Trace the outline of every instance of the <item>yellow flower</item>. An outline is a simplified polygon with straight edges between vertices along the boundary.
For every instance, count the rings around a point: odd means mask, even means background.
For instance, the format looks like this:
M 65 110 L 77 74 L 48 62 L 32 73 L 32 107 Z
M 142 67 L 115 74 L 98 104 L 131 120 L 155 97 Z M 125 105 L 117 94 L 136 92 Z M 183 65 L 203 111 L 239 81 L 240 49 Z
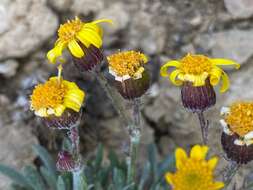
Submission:
M 173 187 L 173 190 L 218 190 L 224 187 L 224 182 L 218 182 L 214 181 L 214 170 L 218 162 L 218 158 L 214 157 L 207 161 L 206 159 L 206 155 L 208 151 L 208 147 L 206 146 L 195 145 L 191 150 L 189 158 L 186 153 L 182 148 L 178 148 L 175 153 L 176 159 L 176 165 L 177 171 L 173 174 L 169 172 L 165 174 L 166 181 Z
M 244 145 L 246 144 L 248 146 L 253 144 L 253 102 L 235 102 L 229 107 L 223 107 L 222 110 L 224 117 L 224 119 L 220 120 L 221 123 L 223 127 L 223 132 L 230 136 L 232 135 L 236 135 L 237 137 L 234 143 L 238 145 Z
M 240 68 L 239 64 L 229 59 L 209 58 L 203 55 L 196 55 L 188 54 L 180 60 L 173 60 L 168 62 L 161 67 L 161 76 L 165 77 L 169 77 L 173 84 L 178 86 L 182 85 L 184 81 L 192 82 L 194 86 L 204 86 L 207 78 L 209 79 L 212 86 L 216 86 L 222 78 L 222 84 L 220 90 L 223 94 L 229 87 L 229 79 L 227 75 L 219 66 L 225 65 L 230 65 L 235 66 L 236 70 Z M 167 70 L 171 67 L 177 68 L 169 74 Z
M 85 93 L 81 90 L 78 87 L 74 82 L 70 82 L 65 80 L 59 79 L 59 77 L 51 77 L 48 81 L 43 84 L 40 84 L 35 87 L 31 96 L 31 110 L 34 110 L 35 114 L 41 117 L 49 117 L 50 115 L 54 115 L 58 117 L 62 115 L 66 108 L 68 108 L 76 112 L 79 112 L 83 102 L 85 95 Z
M 47 57 L 51 63 L 55 63 L 57 58 L 61 56 L 63 51 L 67 46 L 73 56 L 77 58 L 81 58 L 81 57 L 85 56 L 84 48 L 81 47 L 83 46 L 87 48 L 91 45 L 95 46 L 96 48 L 100 48 L 102 45 L 102 36 L 103 32 L 101 27 L 97 24 L 104 22 L 112 23 L 112 21 L 108 19 L 102 19 L 87 23 L 82 22 L 77 16 L 74 20 L 69 21 L 66 23 L 60 26 L 58 30 L 58 38 L 53 49 L 52 49 L 47 53 Z
M 144 69 L 143 65 L 148 62 L 148 58 L 143 54 L 139 52 L 133 51 L 126 51 L 124 52 L 119 52 L 110 56 L 107 57 L 107 58 L 109 65 L 109 72 L 116 77 L 119 78 L 127 79 L 130 78 L 138 79 L 142 77 L 142 73 L 143 73 L 145 69 Z

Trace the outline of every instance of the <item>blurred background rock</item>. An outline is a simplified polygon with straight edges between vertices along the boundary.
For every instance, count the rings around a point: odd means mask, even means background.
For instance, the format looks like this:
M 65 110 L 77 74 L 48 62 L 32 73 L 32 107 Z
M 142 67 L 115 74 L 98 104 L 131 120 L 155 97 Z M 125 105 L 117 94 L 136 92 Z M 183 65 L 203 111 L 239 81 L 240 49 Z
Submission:
M 230 71 L 231 87 L 228 93 L 222 95 L 218 94 L 216 106 L 206 113 L 211 122 L 210 137 L 209 143 L 214 153 L 221 154 L 220 141 L 219 109 L 237 99 L 253 99 L 253 58 L 253 0 L 247 0 L 95 0 L 0 0 L 0 7 L 0 146 L 0 162 L 20 169 L 25 164 L 37 161 L 31 150 L 31 144 L 39 143 L 46 147 L 54 154 L 59 150 L 62 137 L 61 132 L 48 130 L 29 110 L 29 95 L 34 85 L 45 80 L 50 76 L 56 74 L 56 69 L 54 65 L 49 65 L 45 56 L 47 51 L 53 47 L 59 24 L 77 15 L 85 21 L 102 18 L 110 18 L 115 22 L 114 26 L 104 26 L 104 47 L 106 55 L 116 51 L 133 49 L 142 51 L 150 57 L 149 69 L 152 74 L 153 83 L 148 93 L 144 96 L 142 105 L 143 123 L 142 160 L 145 156 L 145 146 L 155 141 L 161 158 L 172 152 L 176 146 L 189 147 L 194 144 L 201 142 L 199 126 L 195 116 L 182 108 L 180 100 L 180 90 L 165 79 L 159 76 L 159 68 L 166 60 L 179 58 L 188 52 L 195 53 L 203 53 L 213 57 L 223 57 L 233 59 L 242 65 L 241 70 L 234 72 Z M 70 62 L 66 67 L 64 73 L 65 78 L 76 81 L 87 93 L 84 117 L 81 126 L 81 147 L 84 157 L 92 155 L 98 143 L 102 142 L 107 150 L 113 149 L 123 156 L 128 144 L 126 132 L 121 125 L 118 117 L 106 95 L 92 76 L 86 73 L 80 74 Z M 242 185 L 244 176 L 250 174 L 250 167 L 244 167 L 235 179 L 237 187 Z M 9 180 L 1 176 L 0 181 L 0 189 L 6 189 Z M 224 167 L 225 161 L 221 159 L 220 168 Z M 126 108 L 131 109 L 131 103 L 126 102 Z

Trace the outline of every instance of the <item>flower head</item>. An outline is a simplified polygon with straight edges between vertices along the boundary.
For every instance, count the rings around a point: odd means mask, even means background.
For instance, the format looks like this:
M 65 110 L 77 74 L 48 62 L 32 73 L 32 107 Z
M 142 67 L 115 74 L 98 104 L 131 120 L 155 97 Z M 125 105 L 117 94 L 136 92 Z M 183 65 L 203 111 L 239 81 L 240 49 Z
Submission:
M 109 65 L 109 72 L 114 78 L 114 85 L 122 96 L 127 99 L 133 99 L 141 96 L 146 92 L 150 85 L 150 81 L 149 74 L 144 67 L 144 63 L 145 65 L 148 61 L 148 58 L 142 53 L 134 51 L 126 51 L 124 52 L 119 52 L 115 54 L 108 56 L 107 58 Z
M 127 51 L 123 52 L 119 52 L 110 56 L 107 57 L 107 58 L 109 65 L 109 72 L 117 78 L 115 80 L 125 80 L 130 78 L 137 79 L 141 78 L 144 71 L 145 70 L 143 66 L 145 64 L 148 62 L 148 58 L 143 54 L 139 52 L 133 51 Z
M 66 172 L 67 170 L 68 172 L 80 170 L 81 166 L 81 164 L 80 160 L 77 159 L 76 161 L 73 156 L 73 155 L 66 151 L 62 151 L 58 153 L 58 157 L 56 165 L 58 171 Z
M 77 58 L 81 58 L 85 56 L 87 54 L 86 50 L 91 46 L 93 46 L 99 49 L 102 45 L 102 33 L 103 35 L 102 29 L 98 24 L 103 22 L 107 22 L 112 23 L 112 21 L 108 19 L 102 19 L 87 23 L 82 22 L 77 16 L 74 20 L 71 20 L 64 24 L 60 25 L 60 27 L 58 30 L 58 38 L 53 49 L 52 49 L 47 53 L 47 57 L 51 63 L 55 63 L 58 57 L 62 56 L 62 51 L 66 48 L 68 47 L 69 51 L 70 51 L 72 56 Z
M 196 87 L 200 86 L 204 86 L 206 84 L 206 80 L 209 80 L 211 85 L 216 86 L 222 79 L 222 84 L 220 90 L 221 92 L 225 92 L 229 87 L 229 79 L 226 73 L 218 66 L 227 65 L 231 65 L 238 69 L 240 66 L 239 64 L 231 60 L 225 59 L 212 59 L 207 57 L 203 55 L 198 55 L 188 54 L 180 60 L 173 60 L 168 62 L 161 67 L 161 76 L 165 77 L 169 77 L 173 84 L 179 86 L 186 82 L 190 82 Z M 171 67 L 177 68 L 169 74 L 167 70 Z
M 223 107 L 221 113 L 224 118 L 220 120 L 221 124 L 223 127 L 222 142 L 223 148 L 227 154 L 228 157 L 235 161 L 239 163 L 246 163 L 249 161 L 253 160 L 253 102 L 235 102 L 229 107 Z
M 66 108 L 73 110 L 75 112 L 79 112 L 85 96 L 85 93 L 81 90 L 78 87 L 74 82 L 70 82 L 62 79 L 58 77 L 51 77 L 50 79 L 43 84 L 38 84 L 33 91 L 32 95 L 31 96 L 31 110 L 34 110 L 35 114 L 41 117 L 48 117 L 53 115 L 57 117 L 61 117 L 64 112 Z
M 214 182 L 214 170 L 218 162 L 218 158 L 214 157 L 209 160 L 206 160 L 206 155 L 208 151 L 208 146 L 203 146 L 195 145 L 191 150 L 189 158 L 186 153 L 182 148 L 178 148 L 175 153 L 176 159 L 176 165 L 177 171 L 173 174 L 168 172 L 165 176 L 167 182 L 172 186 L 174 190 L 200 190 L 198 189 L 205 190 L 218 190 L 224 187 L 224 182 Z

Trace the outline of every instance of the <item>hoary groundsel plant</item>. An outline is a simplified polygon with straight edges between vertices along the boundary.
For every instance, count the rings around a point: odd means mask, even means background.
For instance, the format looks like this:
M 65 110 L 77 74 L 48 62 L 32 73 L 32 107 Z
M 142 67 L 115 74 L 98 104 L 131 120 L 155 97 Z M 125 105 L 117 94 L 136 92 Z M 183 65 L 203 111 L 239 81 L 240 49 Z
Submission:
M 58 37 L 53 48 L 47 52 L 48 62 L 57 65 L 58 75 L 51 77 L 42 84 L 37 84 L 31 93 L 30 100 L 31 109 L 46 127 L 65 131 L 67 136 L 63 139 L 62 148 L 54 161 L 46 149 L 38 145 L 34 147 L 34 151 L 40 159 L 42 164 L 34 166 L 26 166 L 20 171 L 16 171 L 9 167 L 0 165 L 0 172 L 12 179 L 11 189 L 16 190 L 169 190 L 215 190 L 226 189 L 230 183 L 234 175 L 242 164 L 246 164 L 253 159 L 253 101 L 238 101 L 227 107 L 222 108 L 220 121 L 222 126 L 221 139 L 217 139 L 221 144 L 227 159 L 227 166 L 218 174 L 216 167 L 220 158 L 212 153 L 212 147 L 208 147 L 208 135 L 209 121 L 205 119 L 204 112 L 216 104 L 216 94 L 213 86 L 220 84 L 220 93 L 226 92 L 230 85 L 228 76 L 221 67 L 230 66 L 239 69 L 240 65 L 232 60 L 221 58 L 212 58 L 198 54 L 188 54 L 177 60 L 170 60 L 162 66 L 160 72 L 162 77 L 167 77 L 175 85 L 181 87 L 181 95 L 182 105 L 186 110 L 197 114 L 201 129 L 203 142 L 193 146 L 189 151 L 178 147 L 161 161 L 157 159 L 157 152 L 154 144 L 147 147 L 147 159 L 140 161 L 139 154 L 140 138 L 144 129 L 141 120 L 141 102 L 150 86 L 151 73 L 146 69 L 146 65 L 150 64 L 148 56 L 142 52 L 134 50 L 118 51 L 110 55 L 105 55 L 103 49 L 103 31 L 102 24 L 114 24 L 110 19 L 103 19 L 90 22 L 84 22 L 77 17 L 59 26 Z M 80 151 L 79 134 L 79 124 L 85 109 L 85 101 L 86 93 L 74 82 L 63 79 L 64 64 L 68 64 L 63 55 L 63 50 L 68 50 L 72 61 L 79 70 L 81 75 L 85 72 L 92 74 L 110 99 L 113 106 L 120 116 L 122 126 L 128 133 L 128 150 L 124 157 L 119 158 L 112 150 L 105 159 L 102 145 L 97 145 L 97 151 L 94 157 L 84 159 Z M 126 112 L 126 108 L 122 98 L 133 104 L 131 118 Z M 252 189 L 253 184 L 245 183 L 245 189 Z M 107 68 L 107 73 L 101 71 L 101 64 Z M 106 158 L 109 162 L 105 162 Z

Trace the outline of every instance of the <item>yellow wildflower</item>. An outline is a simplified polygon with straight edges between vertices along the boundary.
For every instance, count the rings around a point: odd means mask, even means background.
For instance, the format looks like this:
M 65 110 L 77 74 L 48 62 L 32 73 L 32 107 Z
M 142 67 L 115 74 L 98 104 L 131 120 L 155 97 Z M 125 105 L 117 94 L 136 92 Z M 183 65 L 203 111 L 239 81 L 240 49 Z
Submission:
M 203 86 L 206 84 L 206 80 L 209 79 L 212 86 L 217 86 L 222 78 L 222 84 L 220 90 L 223 94 L 229 87 L 229 79 L 226 73 L 218 66 L 227 65 L 235 66 L 236 70 L 240 68 L 239 64 L 233 61 L 228 59 L 212 58 L 207 57 L 203 55 L 198 55 L 188 54 L 180 60 L 173 60 L 168 62 L 161 67 L 161 76 L 165 77 L 169 77 L 173 84 L 178 86 L 182 85 L 186 81 L 193 83 L 193 86 Z M 171 67 L 177 68 L 169 74 L 168 69 Z
M 107 58 L 109 65 L 109 72 L 116 77 L 123 78 L 131 78 L 129 77 L 136 79 L 141 78 L 142 74 L 145 69 L 144 69 L 143 65 L 148 62 L 148 58 L 143 54 L 139 52 L 133 51 L 127 51 L 123 52 L 119 52 L 110 56 L 107 57 Z
M 52 49 L 47 53 L 47 57 L 51 63 L 55 63 L 57 58 L 61 56 L 63 51 L 67 46 L 73 56 L 77 58 L 81 58 L 81 57 L 85 56 L 85 49 L 91 46 L 92 45 L 99 49 L 102 45 L 102 36 L 103 32 L 101 27 L 97 25 L 103 22 L 107 22 L 112 23 L 112 21 L 108 19 L 102 19 L 87 23 L 82 22 L 77 16 L 74 20 L 69 21 L 66 23 L 61 25 L 59 29 L 58 30 L 58 38 L 53 49 Z M 81 48 L 84 46 L 85 48 Z
M 40 116 L 41 117 L 48 117 L 52 115 L 59 117 L 62 115 L 66 108 L 68 108 L 76 112 L 79 112 L 85 96 L 85 93 L 81 90 L 78 87 L 74 82 L 70 82 L 62 79 L 59 79 L 59 77 L 51 77 L 48 81 L 43 84 L 40 84 L 35 87 L 31 96 L 31 110 L 34 110 L 36 115 Z
M 168 172 L 165 176 L 166 180 L 173 188 L 173 190 L 218 190 L 224 187 L 224 182 L 218 182 L 214 181 L 214 170 L 218 162 L 218 158 L 214 157 L 207 161 L 206 159 L 206 155 L 208 151 L 208 147 L 206 146 L 195 145 L 191 150 L 189 158 L 186 153 L 182 148 L 178 148 L 175 153 L 176 159 L 176 165 L 177 171 L 173 174 Z

